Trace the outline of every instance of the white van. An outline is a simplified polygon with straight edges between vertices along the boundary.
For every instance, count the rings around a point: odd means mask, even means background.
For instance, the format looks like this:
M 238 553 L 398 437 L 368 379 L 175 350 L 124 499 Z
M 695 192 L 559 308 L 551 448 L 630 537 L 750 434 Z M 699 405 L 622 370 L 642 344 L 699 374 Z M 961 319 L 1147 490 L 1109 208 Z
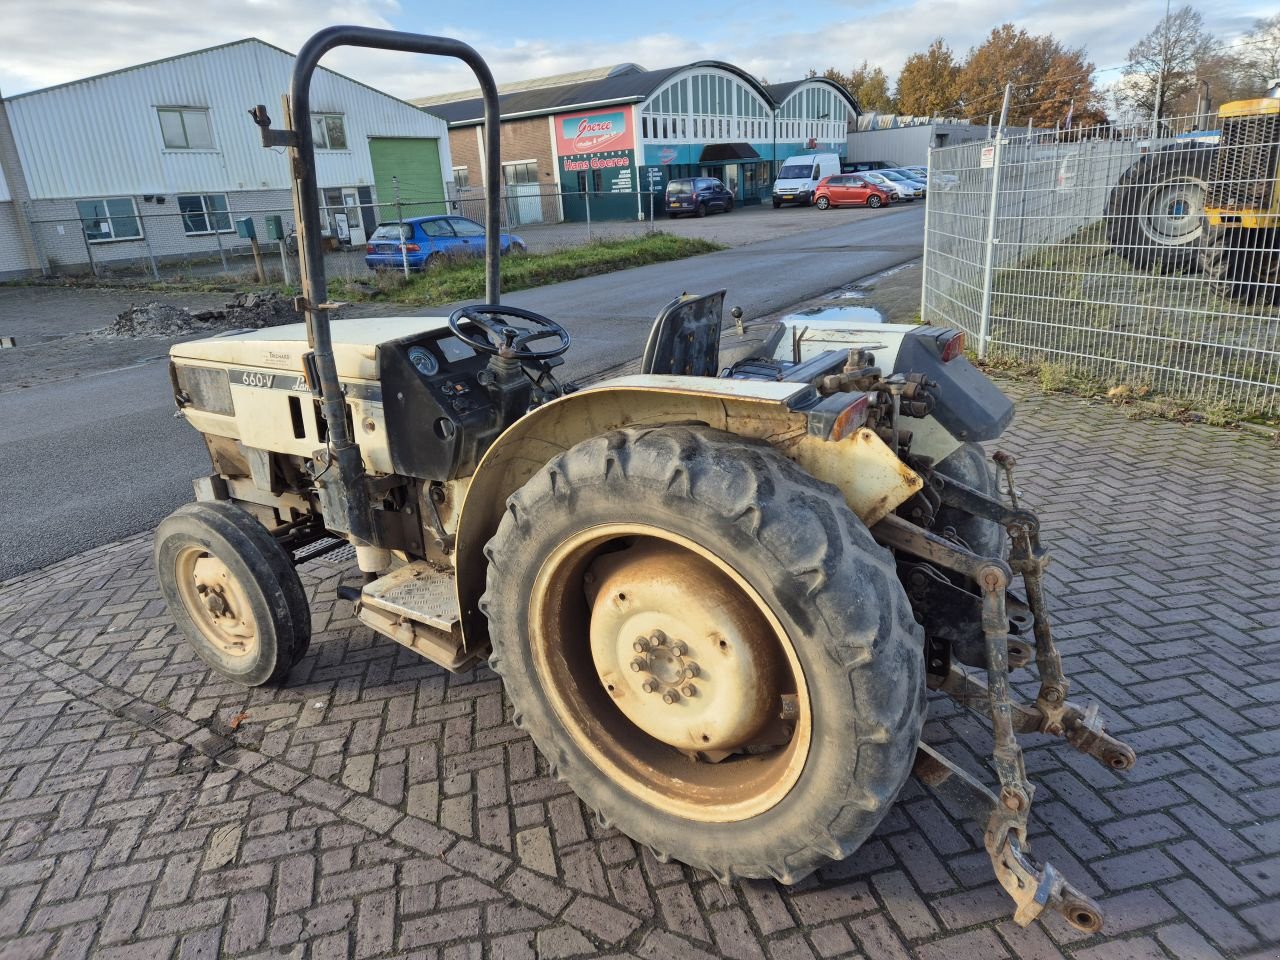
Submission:
M 809 206 L 818 183 L 825 177 L 841 174 L 839 155 L 829 154 L 808 154 L 793 156 L 784 162 L 773 185 L 772 198 L 774 208 L 780 208 L 784 202 L 794 202 L 804 206 Z

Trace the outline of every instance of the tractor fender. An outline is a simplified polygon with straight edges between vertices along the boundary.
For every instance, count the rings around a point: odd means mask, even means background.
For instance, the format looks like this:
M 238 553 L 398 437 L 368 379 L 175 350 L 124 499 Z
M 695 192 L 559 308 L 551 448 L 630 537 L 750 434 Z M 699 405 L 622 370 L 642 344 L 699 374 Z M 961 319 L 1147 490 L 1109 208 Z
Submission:
M 813 401 L 814 393 L 808 384 L 657 375 L 641 375 L 613 379 L 538 407 L 505 431 L 487 450 L 469 483 L 458 521 L 455 562 L 457 596 L 466 650 L 478 650 L 488 645 L 487 622 L 477 605 L 486 588 L 487 559 L 483 550 L 496 531 L 509 498 L 551 459 L 585 439 L 625 427 L 695 423 L 769 443 L 817 478 L 837 486 L 854 512 L 870 527 L 922 488 L 923 480 L 907 466 L 870 430 L 863 429 L 835 443 L 809 435 L 806 412 L 796 408 Z

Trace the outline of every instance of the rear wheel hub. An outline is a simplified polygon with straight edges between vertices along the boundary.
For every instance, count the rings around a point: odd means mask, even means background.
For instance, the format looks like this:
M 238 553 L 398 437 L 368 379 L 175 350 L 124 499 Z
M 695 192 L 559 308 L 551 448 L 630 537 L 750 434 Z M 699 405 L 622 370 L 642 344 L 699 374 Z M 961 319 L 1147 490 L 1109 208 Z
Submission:
M 590 624 L 591 653 L 601 683 L 627 718 L 646 734 L 682 751 L 729 751 L 749 745 L 780 714 L 781 695 L 776 682 L 781 672 L 776 637 L 758 610 L 727 576 L 676 545 L 653 542 L 599 556 L 589 570 L 596 591 Z

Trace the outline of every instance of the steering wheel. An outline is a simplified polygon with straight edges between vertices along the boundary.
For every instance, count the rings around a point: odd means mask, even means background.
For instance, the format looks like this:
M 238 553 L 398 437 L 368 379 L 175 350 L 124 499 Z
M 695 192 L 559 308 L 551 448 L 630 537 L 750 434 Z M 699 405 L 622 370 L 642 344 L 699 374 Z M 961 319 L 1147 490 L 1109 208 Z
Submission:
M 537 313 L 515 307 L 484 304 L 460 307 L 449 316 L 448 323 L 451 330 L 460 340 L 482 353 L 493 354 L 524 360 L 546 359 L 563 354 L 571 344 L 570 334 L 558 323 Z M 463 320 L 468 321 L 485 332 L 488 337 L 479 337 L 460 328 Z M 532 342 L 555 336 L 558 343 L 543 348 L 529 347 Z M 516 325 L 513 320 L 522 321 L 526 325 Z

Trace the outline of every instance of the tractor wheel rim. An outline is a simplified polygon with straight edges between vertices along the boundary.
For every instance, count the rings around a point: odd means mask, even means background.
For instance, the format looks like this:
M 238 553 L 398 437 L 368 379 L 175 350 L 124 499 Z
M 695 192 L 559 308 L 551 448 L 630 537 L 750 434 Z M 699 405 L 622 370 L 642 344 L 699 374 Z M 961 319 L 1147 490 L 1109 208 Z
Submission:
M 802 667 L 790 638 L 758 592 L 728 563 L 685 537 L 649 525 L 620 523 L 592 526 L 562 541 L 543 563 L 532 586 L 529 631 L 531 649 L 542 692 L 573 742 L 611 781 L 642 801 L 686 818 L 706 822 L 732 822 L 756 816 L 776 806 L 795 785 L 806 763 L 812 736 L 812 712 Z
M 1206 192 L 1205 182 L 1192 178 L 1182 178 L 1168 181 L 1148 193 L 1140 220 L 1144 232 L 1151 241 L 1158 244 L 1179 246 L 1190 242 L 1201 234 Z
M 256 654 L 259 644 L 257 625 L 248 597 L 243 586 L 223 561 L 197 546 L 189 546 L 180 551 L 175 561 L 179 593 L 185 608 L 204 638 L 222 655 L 235 658 L 248 657 Z

